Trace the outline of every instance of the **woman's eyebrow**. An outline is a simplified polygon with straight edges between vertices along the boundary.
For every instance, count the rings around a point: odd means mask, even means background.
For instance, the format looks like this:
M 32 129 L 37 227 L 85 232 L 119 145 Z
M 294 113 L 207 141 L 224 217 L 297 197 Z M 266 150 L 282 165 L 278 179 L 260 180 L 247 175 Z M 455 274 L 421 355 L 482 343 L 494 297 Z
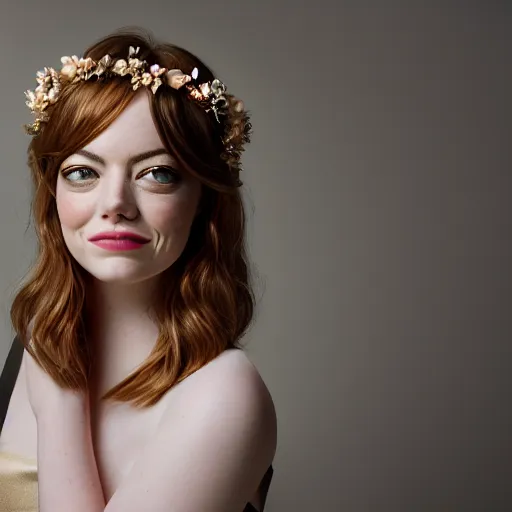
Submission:
M 163 154 L 170 155 L 165 148 L 160 148 L 158 149 L 152 150 L 132 156 L 128 161 L 128 165 L 131 166 L 135 164 L 155 156 Z M 75 152 L 76 155 L 80 155 L 99 163 L 103 165 L 107 165 L 103 158 L 96 154 L 86 150 L 80 149 Z

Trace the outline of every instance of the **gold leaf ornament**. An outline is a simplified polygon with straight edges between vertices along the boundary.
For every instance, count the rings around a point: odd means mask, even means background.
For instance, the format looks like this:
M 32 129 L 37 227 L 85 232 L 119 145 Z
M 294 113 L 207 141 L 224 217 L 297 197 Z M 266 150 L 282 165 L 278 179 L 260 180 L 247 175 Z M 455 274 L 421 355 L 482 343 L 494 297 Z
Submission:
M 116 74 L 121 76 L 125 76 L 128 72 L 128 65 L 125 59 L 120 59 L 118 60 L 117 60 L 112 68 L 112 71 Z
M 177 90 L 187 83 L 191 81 L 191 76 L 184 74 L 181 70 L 177 69 L 172 70 L 168 70 L 166 74 L 167 82 L 171 87 Z

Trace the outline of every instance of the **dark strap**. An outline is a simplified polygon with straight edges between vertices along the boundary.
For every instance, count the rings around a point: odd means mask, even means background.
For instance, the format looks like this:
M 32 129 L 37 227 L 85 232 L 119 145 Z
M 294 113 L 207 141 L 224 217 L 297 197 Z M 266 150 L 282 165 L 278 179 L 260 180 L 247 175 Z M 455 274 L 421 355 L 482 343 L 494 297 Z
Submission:
M 263 511 L 266 502 L 267 496 L 272 479 L 274 470 L 272 464 L 268 469 L 263 478 L 261 484 L 261 511 Z
M 265 505 L 269 488 L 273 475 L 274 470 L 272 464 L 267 470 L 261 481 L 260 486 L 260 494 L 261 508 L 262 509 L 258 510 L 250 503 L 247 504 L 243 512 L 263 512 Z
M 14 339 L 10 350 L 0 377 L 0 435 L 7 413 L 11 397 L 16 381 L 21 366 L 24 348 L 17 336 Z

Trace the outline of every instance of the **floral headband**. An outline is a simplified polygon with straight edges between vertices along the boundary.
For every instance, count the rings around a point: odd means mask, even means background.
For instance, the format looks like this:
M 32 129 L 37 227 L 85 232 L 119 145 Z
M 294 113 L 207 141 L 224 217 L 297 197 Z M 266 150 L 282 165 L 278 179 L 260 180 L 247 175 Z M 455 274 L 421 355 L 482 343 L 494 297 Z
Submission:
M 221 155 L 237 178 L 242 169 L 240 159 L 244 144 L 250 142 L 252 127 L 242 101 L 227 93 L 225 85 L 218 79 L 201 84 L 197 83 L 198 69 L 194 68 L 190 76 L 177 69 L 168 70 L 156 64 L 149 66 L 147 62 L 136 57 L 140 49 L 130 45 L 128 59 L 115 60 L 109 55 L 105 55 L 98 63 L 89 58 L 85 59 L 74 56 L 60 58 L 63 65 L 59 72 L 52 68 L 46 67 L 37 73 L 38 87 L 33 91 L 25 91 L 26 104 L 35 116 L 35 122 L 24 126 L 26 133 L 33 136 L 38 135 L 49 118 L 47 107 L 56 103 L 63 86 L 96 77 L 112 75 L 123 76 L 130 75 L 133 91 L 142 86 L 149 87 L 154 95 L 161 85 L 165 84 L 177 90 L 184 87 L 188 90 L 187 97 L 197 103 L 207 112 L 213 111 L 217 122 L 221 122 L 219 116 L 223 119 L 224 125 L 223 141 L 224 150 Z

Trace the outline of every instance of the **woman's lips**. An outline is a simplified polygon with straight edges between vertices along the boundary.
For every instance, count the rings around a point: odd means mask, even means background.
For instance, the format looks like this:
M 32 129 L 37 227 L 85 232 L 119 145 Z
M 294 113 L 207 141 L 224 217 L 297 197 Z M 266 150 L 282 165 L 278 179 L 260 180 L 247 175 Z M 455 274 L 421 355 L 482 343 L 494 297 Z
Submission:
M 136 233 L 131 232 L 127 231 L 107 231 L 98 233 L 92 236 L 87 240 L 91 241 L 95 241 L 107 239 L 112 239 L 116 240 L 121 239 L 130 239 L 139 243 L 149 243 L 150 239 Z
M 138 249 L 144 246 L 147 242 L 143 242 L 137 241 L 133 239 L 127 238 L 112 239 L 104 238 L 106 239 L 93 240 L 90 242 L 101 248 L 112 251 L 125 251 Z
M 150 242 L 150 240 L 136 233 L 125 231 L 110 231 L 98 233 L 89 238 L 90 242 L 104 249 L 112 251 L 124 251 L 137 249 Z

